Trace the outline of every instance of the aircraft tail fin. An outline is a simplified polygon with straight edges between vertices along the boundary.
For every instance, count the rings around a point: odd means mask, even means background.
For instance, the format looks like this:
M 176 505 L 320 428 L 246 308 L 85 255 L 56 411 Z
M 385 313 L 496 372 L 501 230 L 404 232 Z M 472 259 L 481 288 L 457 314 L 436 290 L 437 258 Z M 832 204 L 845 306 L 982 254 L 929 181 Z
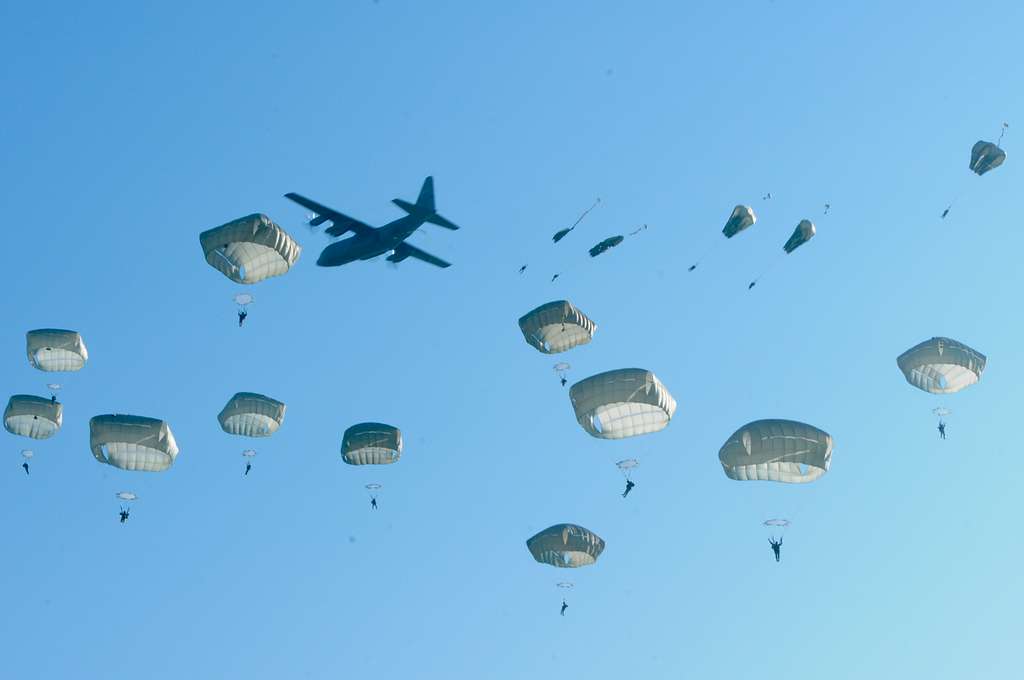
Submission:
M 428 176 L 424 181 L 415 205 L 398 197 L 391 202 L 408 213 L 422 218 L 426 222 L 452 230 L 456 230 L 460 228 L 445 218 L 437 214 L 435 208 L 433 176 Z

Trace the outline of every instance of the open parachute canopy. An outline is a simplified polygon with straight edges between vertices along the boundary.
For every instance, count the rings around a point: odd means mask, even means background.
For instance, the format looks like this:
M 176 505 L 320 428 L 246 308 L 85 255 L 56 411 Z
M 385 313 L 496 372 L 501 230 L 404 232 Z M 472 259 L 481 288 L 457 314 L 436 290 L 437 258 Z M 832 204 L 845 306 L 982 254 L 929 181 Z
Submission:
M 116 493 L 116 497 L 123 501 L 134 501 L 138 499 L 138 496 L 133 492 L 124 491 Z
M 256 450 L 251 449 L 247 449 L 242 452 L 242 456 L 250 459 L 255 457 L 257 454 Z
M 776 518 L 764 520 L 763 525 L 767 527 L 778 527 L 785 528 L 790 526 L 791 524 L 790 520 L 786 519 Z
M 596 257 L 610 249 L 617 246 L 623 242 L 625 237 L 621 235 L 615 235 L 617 236 L 608 237 L 589 249 L 590 258 Z
M 596 324 L 567 300 L 558 300 L 541 305 L 520 318 L 519 325 L 524 337 L 528 343 L 542 353 L 549 354 L 559 353 L 590 342 L 597 328 Z
M 78 332 L 60 329 L 38 329 L 30 331 L 26 334 L 27 355 L 31 365 L 40 370 L 50 372 L 68 372 L 80 370 L 88 360 L 88 352 L 81 336 Z
M 776 419 L 767 419 L 748 423 L 733 433 L 720 449 L 719 458 L 725 473 L 729 478 L 737 480 L 763 480 L 790 483 L 804 483 L 813 481 L 824 475 L 830 467 L 833 444 L 831 435 L 813 426 L 796 421 Z
M 349 427 L 344 433 L 341 448 L 341 455 L 344 461 L 350 465 L 383 464 L 395 463 L 400 459 L 403 447 L 401 431 L 397 428 L 389 425 L 377 423 L 362 423 Z
M 63 407 L 59 402 L 54 402 L 50 399 L 31 395 L 14 395 L 10 398 L 4 413 L 4 428 L 10 433 L 35 439 L 46 439 L 57 433 L 61 427 Z
M 254 302 L 255 300 L 254 296 L 248 293 L 239 293 L 232 296 L 233 301 L 240 306 L 244 307 Z
M 728 238 L 730 238 L 752 226 L 756 221 L 756 215 L 751 207 L 742 205 L 737 205 L 734 209 L 730 217 L 722 230 L 724 235 Z
M 232 221 L 200 234 L 200 243 L 208 263 L 236 283 L 252 284 L 271 277 L 285 274 L 298 259 L 301 253 L 301 246 L 283 229 L 264 214 L 253 214 Z
M 31 450 L 21 450 L 21 454 L 24 459 L 29 460 L 33 458 L 35 453 Z
M 604 540 L 592 532 L 580 526 L 572 524 L 557 524 L 538 533 L 526 541 L 529 551 L 537 562 L 563 568 L 576 568 L 594 564 L 606 546 Z
M 381 489 L 382 485 L 378 483 L 369 483 L 365 485 L 366 490 L 372 491 L 376 491 Z
M 616 464 L 617 467 L 624 472 L 634 469 L 639 466 L 639 461 L 630 457 L 629 459 L 620 460 Z
M 223 430 L 229 434 L 251 437 L 269 437 L 277 431 L 283 422 L 287 405 L 281 402 L 261 394 L 245 392 L 239 392 L 232 397 L 218 415 L 218 420 Z
M 792 252 L 813 238 L 816 232 L 815 226 L 811 221 L 804 219 L 799 223 L 790 237 L 784 245 L 784 250 L 787 254 Z
M 634 368 L 628 368 L 605 372 L 585 379 L 573 385 L 570 389 L 569 396 L 578 421 L 585 431 L 595 437 L 603 439 L 619 439 L 659 431 L 667 426 L 676 409 L 676 402 L 667 389 L 651 371 Z
M 90 421 L 90 448 L 97 461 L 122 469 L 132 471 L 164 471 L 172 466 L 178 454 L 178 447 L 168 424 L 162 420 L 146 417 L 116 414 L 94 416 Z
M 1001 165 L 1006 160 L 1006 153 L 1000 147 L 993 143 L 980 140 L 972 147 L 970 165 L 970 169 L 980 176 Z
M 571 369 L 571 365 L 566 362 L 558 362 L 551 367 L 558 375 L 563 375 Z
M 949 338 L 935 337 L 920 343 L 897 357 L 897 365 L 910 385 L 933 394 L 949 394 L 957 392 L 979 381 L 986 365 L 986 357 L 979 352 L 960 342 Z
M 943 407 L 937 407 L 932 410 L 933 414 L 941 418 L 946 417 L 952 415 L 952 411 L 950 409 Z

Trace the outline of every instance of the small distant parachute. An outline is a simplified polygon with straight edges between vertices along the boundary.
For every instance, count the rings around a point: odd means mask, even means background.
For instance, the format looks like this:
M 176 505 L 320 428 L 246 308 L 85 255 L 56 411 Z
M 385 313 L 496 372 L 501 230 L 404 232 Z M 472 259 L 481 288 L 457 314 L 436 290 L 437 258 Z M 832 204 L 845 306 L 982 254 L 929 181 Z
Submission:
M 756 215 L 750 206 L 740 205 L 736 205 L 722 231 L 726 239 L 730 239 L 739 233 L 754 225 L 756 221 Z M 709 253 L 707 253 L 691 266 L 688 271 L 692 271 L 696 269 L 699 264 Z
M 942 337 L 935 337 L 918 344 L 897 357 L 897 364 L 907 381 L 914 387 L 933 394 L 952 394 L 978 382 L 982 376 L 986 363 L 986 357 L 976 350 L 956 340 Z
M 519 325 L 524 337 L 528 343 L 542 353 L 549 354 L 559 353 L 590 342 L 597 328 L 596 324 L 571 303 L 565 300 L 557 300 L 537 307 L 520 318 Z
M 233 396 L 218 415 L 218 420 L 223 430 L 229 434 L 251 437 L 268 437 L 275 433 L 283 423 L 286 407 L 284 403 L 261 394 L 245 392 L 239 392 Z
M 62 385 L 57 383 L 48 383 L 46 387 L 54 393 L 58 392 L 62 389 Z
M 61 427 L 62 421 L 63 406 L 59 402 L 32 395 L 13 395 L 10 399 L 4 412 L 4 428 L 10 433 L 35 439 L 46 439 L 57 433 Z
M 116 497 L 120 500 L 128 502 L 137 500 L 138 496 L 133 492 L 123 491 L 117 493 Z
M 665 386 L 660 382 L 653 372 L 635 368 L 629 368 L 605 372 L 585 379 L 570 387 L 570 398 L 577 419 L 583 429 L 593 436 L 602 439 L 619 439 L 662 430 L 668 425 L 676 409 L 676 402 Z
M 247 449 L 249 450 L 244 450 L 241 455 L 244 457 L 249 458 L 254 458 L 257 454 L 256 450 L 251 449 Z
M 605 239 L 589 249 L 590 257 L 595 257 L 620 244 L 624 241 L 625 237 L 621 235 L 617 235 Z
M 598 197 L 594 203 L 580 215 L 574 223 L 568 228 L 561 229 L 553 235 L 552 239 L 554 243 L 557 243 L 575 229 L 578 224 L 583 220 L 585 216 L 597 206 L 602 200 Z
M 773 519 L 764 520 L 763 525 L 767 527 L 777 527 L 786 528 L 790 526 L 791 524 L 790 520 L 784 519 L 775 518 Z
M 988 142 L 980 139 L 972 148 L 969 167 L 976 174 L 981 176 L 998 167 L 1006 160 L 1006 152 L 994 143 Z
M 246 293 L 240 293 L 234 295 L 232 299 L 235 303 L 244 308 L 246 306 L 254 302 L 255 300 L 254 296 L 250 294 Z
M 799 223 L 783 247 L 785 253 L 789 254 L 813 238 L 816 233 L 815 225 L 809 220 L 803 219 Z M 764 275 L 763 272 L 748 285 L 748 290 L 753 288 Z
M 748 423 L 733 433 L 719 451 L 719 460 L 727 477 L 736 480 L 762 480 L 789 483 L 807 483 L 818 479 L 826 473 L 830 467 L 833 444 L 831 435 L 811 425 L 791 420 L 767 419 Z
M 626 479 L 630 479 L 632 470 L 639 466 L 639 461 L 632 458 L 621 460 L 616 463 L 617 468 L 622 472 Z
M 378 483 L 370 483 L 365 485 L 366 490 L 375 491 L 382 489 L 382 485 Z
M 302 249 L 286 231 L 263 214 L 252 214 L 200 233 L 200 243 L 208 263 L 236 283 L 251 284 L 287 273 L 299 258 Z
M 571 582 L 564 581 L 556 583 L 556 587 L 561 589 L 570 590 L 574 588 L 574 584 Z
M 33 367 L 46 372 L 73 372 L 83 368 L 88 359 L 88 352 L 81 336 L 78 332 L 61 329 L 38 329 L 27 332 L 26 339 L 28 360 Z
M 576 568 L 594 564 L 605 548 L 605 540 L 585 528 L 574 524 L 558 524 L 545 529 L 527 540 L 526 544 L 529 551 L 537 562 L 561 568 Z
M 398 428 L 385 424 L 368 422 L 351 426 L 344 433 L 341 448 L 341 455 L 345 463 L 352 465 L 364 465 L 369 464 L 378 465 L 395 463 L 400 459 L 403 447 L 402 436 Z
M 90 448 L 97 461 L 122 469 L 132 471 L 165 471 L 173 465 L 179 450 L 169 426 L 165 421 L 147 417 L 117 414 L 94 416 L 90 421 Z
M 25 460 L 29 460 L 33 458 L 35 453 L 31 450 L 27 450 L 27 449 L 21 451 L 21 455 Z
M 953 412 L 949 409 L 944 407 L 938 407 L 933 409 L 932 410 L 933 414 L 940 418 L 949 417 Z

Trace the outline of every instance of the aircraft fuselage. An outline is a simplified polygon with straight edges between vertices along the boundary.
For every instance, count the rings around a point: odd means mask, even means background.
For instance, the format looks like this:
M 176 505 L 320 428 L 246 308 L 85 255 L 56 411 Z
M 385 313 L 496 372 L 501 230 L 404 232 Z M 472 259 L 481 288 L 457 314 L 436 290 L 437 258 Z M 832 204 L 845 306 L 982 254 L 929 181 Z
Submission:
M 317 261 L 317 265 L 325 267 L 339 266 L 359 260 L 368 260 L 390 252 L 403 242 L 425 222 L 424 217 L 410 214 L 396 220 L 376 230 L 372 235 L 355 235 L 335 242 L 324 248 Z

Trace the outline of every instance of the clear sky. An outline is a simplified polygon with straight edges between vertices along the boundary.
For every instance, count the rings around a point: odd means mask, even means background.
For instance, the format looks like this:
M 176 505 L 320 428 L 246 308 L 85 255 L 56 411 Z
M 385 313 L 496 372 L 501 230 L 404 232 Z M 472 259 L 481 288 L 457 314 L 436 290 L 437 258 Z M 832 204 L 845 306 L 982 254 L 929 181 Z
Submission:
M 39 326 L 79 329 L 91 353 L 85 370 L 63 376 L 64 428 L 40 443 L 2 433 L 1 675 L 11 678 L 715 678 L 1006 678 L 1018 675 L 1021 626 L 1020 453 L 1015 444 L 1022 397 L 1018 141 L 1024 133 L 1020 3 L 937 2 L 363 2 L 6 3 L 0 7 L 0 197 L 3 219 L 0 373 L 5 394 L 44 393 L 52 377 L 28 366 L 23 333 Z M 564 297 L 600 324 L 593 343 L 566 354 L 572 380 L 619 367 L 653 369 L 680 404 L 662 433 L 609 443 L 581 430 L 547 357 L 524 343 L 516 319 L 536 305 Z M 305 211 L 282 197 L 294 190 L 376 225 L 401 215 L 389 199 L 413 199 L 425 175 L 435 176 L 438 210 L 463 230 L 424 229 L 411 242 L 455 264 L 445 271 L 410 259 L 393 270 L 381 260 L 325 270 L 314 263 L 327 238 L 302 226 Z M 716 452 L 735 428 L 758 418 L 790 418 L 819 426 L 835 437 L 832 471 L 808 487 L 733 482 L 723 475 Z M 197 234 L 252 211 L 267 213 L 304 245 L 301 259 L 287 275 L 243 288 L 205 264 Z M 88 418 L 112 411 L 167 419 L 182 451 L 168 473 L 130 473 L 96 463 L 88 449 Z M 957 338 L 989 356 L 981 383 L 943 400 L 910 387 L 896 368 L 896 355 L 935 334 Z M 523 541 L 557 522 L 581 523 L 608 541 L 597 565 L 569 572 L 534 563 Z M 399 464 L 375 471 L 344 465 L 338 454 L 344 428 L 367 419 L 399 425 L 407 443 Z M 288 403 L 283 429 L 266 441 L 228 436 L 215 416 L 235 391 L 258 391 Z M 759 222 L 687 272 L 739 202 L 754 206 Z M 1006 165 L 979 179 L 967 169 L 971 145 L 996 138 L 1007 120 Z M 780 565 L 773 562 L 762 519 L 791 516 Z M 780 248 L 802 217 L 818 224 L 816 239 L 786 257 Z M 646 222 L 650 229 L 591 261 L 587 247 Z M 603 202 L 557 246 L 549 238 L 600 196 Z M 117 523 L 117 490 L 140 494 L 127 525 Z M 231 295 L 245 289 L 257 298 L 240 330 Z M 640 458 L 628 500 L 614 460 Z M 939 441 L 931 408 L 949 406 L 949 440 Z M 564 619 L 555 582 L 575 580 Z M 366 482 L 383 483 L 378 512 L 369 509 Z M 21 448 L 35 449 L 31 477 L 19 469 Z M 247 479 L 241 450 L 260 452 Z

